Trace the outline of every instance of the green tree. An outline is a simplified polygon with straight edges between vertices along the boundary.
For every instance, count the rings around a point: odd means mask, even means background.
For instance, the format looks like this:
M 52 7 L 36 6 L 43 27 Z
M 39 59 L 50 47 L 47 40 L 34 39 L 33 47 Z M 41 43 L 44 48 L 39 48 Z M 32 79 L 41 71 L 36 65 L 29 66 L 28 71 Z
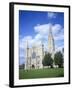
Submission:
M 53 64 L 53 60 L 50 53 L 49 53 L 45 55 L 42 62 L 43 66 L 49 66 L 54 67 L 52 66 Z
M 60 52 L 56 52 L 56 54 L 54 56 L 54 61 L 55 65 L 58 65 L 60 69 L 62 66 L 63 68 L 63 54 L 59 51 Z
M 25 68 L 25 64 L 21 64 L 20 66 L 19 64 L 19 69 L 24 69 Z

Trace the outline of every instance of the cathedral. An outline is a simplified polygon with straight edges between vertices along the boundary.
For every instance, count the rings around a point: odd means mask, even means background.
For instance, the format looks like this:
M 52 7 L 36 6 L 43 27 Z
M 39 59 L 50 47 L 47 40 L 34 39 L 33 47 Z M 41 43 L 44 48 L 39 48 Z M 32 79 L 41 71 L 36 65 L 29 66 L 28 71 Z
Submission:
M 25 64 L 25 70 L 29 70 L 35 68 L 33 69 L 38 69 L 43 68 L 42 60 L 43 60 L 45 54 L 44 45 L 42 44 L 38 46 L 33 45 L 30 49 L 28 46 L 28 42 L 27 40 L 26 50 L 26 54 L 25 61 L 26 59 Z M 48 52 L 51 53 L 52 57 L 53 58 L 54 58 L 55 48 L 54 39 L 52 33 L 52 28 L 50 24 L 49 30 L 48 33 L 49 31 L 48 36 Z M 54 65 L 54 64 L 53 63 L 53 65 Z

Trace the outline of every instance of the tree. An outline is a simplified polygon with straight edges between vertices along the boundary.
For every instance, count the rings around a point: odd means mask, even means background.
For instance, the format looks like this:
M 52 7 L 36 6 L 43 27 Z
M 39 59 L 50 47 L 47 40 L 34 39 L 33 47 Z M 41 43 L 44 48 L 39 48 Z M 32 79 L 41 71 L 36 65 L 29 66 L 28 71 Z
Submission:
M 21 64 L 20 66 L 19 64 L 19 69 L 24 69 L 25 68 L 25 64 Z
M 49 53 L 45 55 L 42 62 L 43 66 L 49 66 L 54 67 L 52 66 L 53 64 L 53 60 L 50 53 Z
M 63 68 L 63 56 L 61 52 L 59 51 L 60 52 L 56 52 L 56 54 L 54 56 L 54 61 L 55 65 L 58 65 L 60 69 L 62 66 Z

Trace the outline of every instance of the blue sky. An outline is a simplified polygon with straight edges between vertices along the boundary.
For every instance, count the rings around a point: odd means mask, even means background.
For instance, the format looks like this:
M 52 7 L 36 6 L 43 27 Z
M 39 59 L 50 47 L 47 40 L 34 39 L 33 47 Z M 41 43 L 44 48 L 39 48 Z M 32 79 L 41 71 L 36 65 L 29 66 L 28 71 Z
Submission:
M 19 13 L 19 49 L 20 51 L 19 56 L 19 60 L 20 64 L 24 63 L 25 59 L 25 55 L 24 57 L 25 53 L 26 45 L 26 40 L 28 40 L 29 46 L 30 48 L 33 44 L 37 43 L 35 44 L 40 45 L 41 43 L 41 41 L 44 45 L 46 49 L 47 48 L 48 40 L 48 31 L 51 24 L 52 30 L 52 31 L 54 38 L 55 42 L 55 46 L 56 50 L 61 50 L 64 46 L 64 13 L 58 12 L 48 12 L 32 11 L 24 11 L 20 10 Z

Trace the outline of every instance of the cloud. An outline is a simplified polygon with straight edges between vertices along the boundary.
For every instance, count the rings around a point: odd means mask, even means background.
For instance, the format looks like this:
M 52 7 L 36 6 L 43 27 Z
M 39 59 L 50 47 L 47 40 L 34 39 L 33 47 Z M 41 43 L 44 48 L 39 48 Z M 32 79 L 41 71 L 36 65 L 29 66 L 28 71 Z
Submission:
M 34 27 L 35 32 L 40 33 L 38 34 L 44 35 L 48 33 L 48 31 L 50 24 L 45 24 L 41 25 L 38 25 Z
M 64 38 L 64 31 L 63 27 L 59 24 L 55 24 L 53 25 L 49 23 L 48 24 L 38 25 L 37 24 L 34 28 L 34 32 L 35 30 L 36 34 L 34 38 L 31 37 L 33 36 L 24 36 L 24 37 L 20 39 L 20 47 L 23 48 L 25 47 L 26 49 L 26 41 L 28 41 L 29 47 L 32 47 L 33 43 L 35 45 L 39 44 L 38 45 L 42 43 L 44 43 L 48 41 L 48 35 L 50 27 L 52 28 L 52 32 L 54 37 L 55 42 L 61 40 L 65 39 Z
M 60 45 L 62 46 L 56 46 L 55 52 L 60 51 L 62 52 L 62 50 L 64 47 L 64 45 Z
M 48 35 L 50 27 L 52 28 L 52 32 L 54 37 L 55 42 L 61 40 L 65 39 L 64 38 L 64 31 L 63 27 L 59 24 L 51 25 L 53 24 L 47 23 L 49 24 L 37 25 L 34 27 L 34 32 L 35 30 L 36 34 L 34 38 L 31 37 L 33 36 L 24 36 L 24 37 L 20 39 L 20 47 L 23 48 L 25 47 L 26 49 L 26 42 L 27 40 L 30 48 L 33 44 L 37 45 L 38 43 L 38 45 L 42 43 L 44 43 L 48 41 Z
M 59 43 L 59 41 L 64 40 L 64 28 L 60 24 L 54 24 L 53 26 L 51 23 L 48 23 L 49 24 L 37 25 L 34 27 L 35 32 L 38 33 L 38 35 L 36 35 L 37 39 L 41 39 L 44 40 L 44 42 L 43 43 L 46 43 L 48 41 L 48 33 L 49 33 L 50 26 L 52 28 L 52 33 L 53 33 L 54 39 L 56 43 L 58 42 Z M 46 41 L 46 42 L 45 41 Z M 61 42 L 60 42 L 61 43 Z M 46 44 L 47 45 L 47 44 Z M 57 48 L 58 48 L 58 47 Z
M 59 24 L 52 25 L 51 23 L 47 23 L 49 24 L 38 25 L 34 27 L 35 32 L 36 32 L 42 35 L 47 35 L 50 28 L 51 26 L 53 34 L 57 34 L 57 33 L 61 32 L 62 26 Z
M 58 35 L 62 30 L 63 27 L 59 24 L 56 24 L 52 26 L 52 31 L 54 35 Z
M 20 48 L 26 48 L 27 42 L 28 41 L 30 43 L 33 41 L 32 36 L 24 36 L 24 37 L 20 39 L 20 46 L 19 44 Z
M 53 12 L 48 12 L 48 18 L 56 18 L 57 14 Z
M 53 34 L 58 34 L 56 33 L 61 32 L 62 26 L 59 24 L 52 25 L 51 23 L 47 23 L 49 24 L 38 25 L 34 27 L 35 32 L 36 32 L 42 35 L 48 35 L 48 32 L 51 26 Z
M 63 40 L 64 36 L 65 35 L 58 35 L 60 36 L 56 36 L 55 35 L 54 40 Z

